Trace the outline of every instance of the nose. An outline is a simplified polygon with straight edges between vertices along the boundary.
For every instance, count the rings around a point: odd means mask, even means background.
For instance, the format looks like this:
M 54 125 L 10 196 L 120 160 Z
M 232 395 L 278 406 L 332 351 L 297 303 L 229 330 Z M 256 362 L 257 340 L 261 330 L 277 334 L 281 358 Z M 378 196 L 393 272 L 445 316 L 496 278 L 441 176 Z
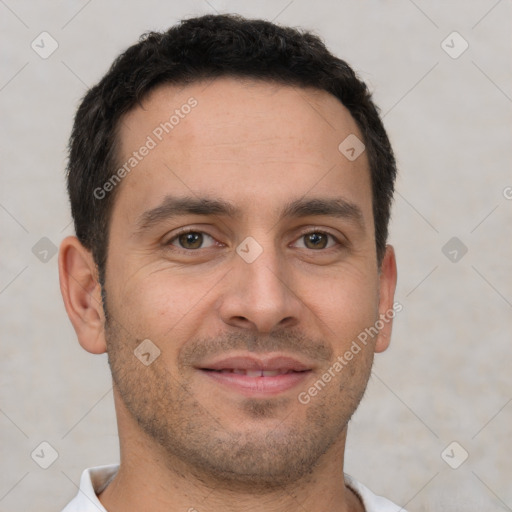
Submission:
M 286 263 L 276 250 L 266 248 L 254 261 L 246 260 L 238 254 L 233 254 L 233 266 L 231 271 L 225 276 L 224 289 L 221 299 L 220 314 L 223 322 L 231 326 L 266 333 L 286 327 L 293 327 L 297 325 L 303 311 L 304 305 L 294 289 L 298 286 L 291 281 L 291 270 L 286 268 Z

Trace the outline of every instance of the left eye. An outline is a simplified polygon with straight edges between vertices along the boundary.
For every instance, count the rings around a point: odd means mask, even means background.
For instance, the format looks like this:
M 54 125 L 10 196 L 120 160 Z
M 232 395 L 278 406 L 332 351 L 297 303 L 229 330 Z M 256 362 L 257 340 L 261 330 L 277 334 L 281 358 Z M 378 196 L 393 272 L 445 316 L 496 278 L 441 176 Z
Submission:
M 168 244 L 176 246 L 176 241 L 182 249 L 198 249 L 202 248 L 203 242 L 208 239 L 214 242 L 214 239 L 209 235 L 202 232 L 191 231 L 182 233 L 173 238 L 169 242 Z M 212 243 L 210 246 L 214 244 Z
M 304 234 L 299 238 L 299 241 L 304 240 L 304 247 L 307 249 L 313 249 L 313 250 L 330 248 L 334 245 L 336 245 L 337 241 L 333 236 L 328 233 L 322 232 L 317 231 Z M 334 242 L 329 247 L 329 238 Z

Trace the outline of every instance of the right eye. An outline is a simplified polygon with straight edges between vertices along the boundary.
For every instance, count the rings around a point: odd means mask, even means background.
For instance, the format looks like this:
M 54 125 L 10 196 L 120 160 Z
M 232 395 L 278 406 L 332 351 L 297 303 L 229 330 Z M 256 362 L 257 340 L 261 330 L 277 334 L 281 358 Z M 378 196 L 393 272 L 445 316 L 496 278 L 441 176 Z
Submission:
M 214 241 L 213 237 L 201 231 L 189 229 L 181 232 L 172 238 L 167 242 L 167 245 L 171 245 L 185 250 L 194 250 L 201 249 L 204 241 L 207 238 Z M 214 245 L 214 243 L 209 246 L 210 247 Z

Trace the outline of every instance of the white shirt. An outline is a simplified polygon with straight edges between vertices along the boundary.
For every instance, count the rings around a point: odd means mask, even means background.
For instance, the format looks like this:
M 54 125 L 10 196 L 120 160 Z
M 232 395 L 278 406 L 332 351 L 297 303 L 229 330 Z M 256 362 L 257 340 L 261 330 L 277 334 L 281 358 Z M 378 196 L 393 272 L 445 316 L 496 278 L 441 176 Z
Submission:
M 119 466 L 117 463 L 112 465 L 102 466 L 91 468 L 84 470 L 81 476 L 79 492 L 75 497 L 61 512 L 108 512 L 103 506 L 97 497 L 107 486 L 117 473 Z M 350 488 L 359 496 L 365 508 L 366 512 L 408 512 L 404 509 L 384 498 L 376 495 L 363 485 L 345 473 L 345 483 Z

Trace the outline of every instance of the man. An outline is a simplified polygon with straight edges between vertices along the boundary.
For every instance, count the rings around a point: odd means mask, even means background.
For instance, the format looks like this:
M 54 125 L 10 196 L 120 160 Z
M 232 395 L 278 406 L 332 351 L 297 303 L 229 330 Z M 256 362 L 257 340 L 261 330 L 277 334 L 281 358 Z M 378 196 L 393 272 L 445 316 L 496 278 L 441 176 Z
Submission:
M 108 353 L 120 440 L 120 465 L 88 469 L 82 475 L 80 492 L 64 511 L 292 511 L 398 511 L 402 508 L 376 495 L 342 471 L 347 425 L 364 394 L 375 353 L 386 349 L 390 341 L 396 273 L 394 251 L 386 242 L 396 168 L 391 147 L 367 88 L 346 63 L 332 56 L 316 36 L 258 20 L 210 15 L 183 21 L 165 33 L 149 33 L 116 60 L 104 78 L 87 93 L 78 110 L 70 142 L 68 186 L 77 237 L 67 237 L 60 246 L 60 282 L 66 308 L 82 347 L 91 353 Z

